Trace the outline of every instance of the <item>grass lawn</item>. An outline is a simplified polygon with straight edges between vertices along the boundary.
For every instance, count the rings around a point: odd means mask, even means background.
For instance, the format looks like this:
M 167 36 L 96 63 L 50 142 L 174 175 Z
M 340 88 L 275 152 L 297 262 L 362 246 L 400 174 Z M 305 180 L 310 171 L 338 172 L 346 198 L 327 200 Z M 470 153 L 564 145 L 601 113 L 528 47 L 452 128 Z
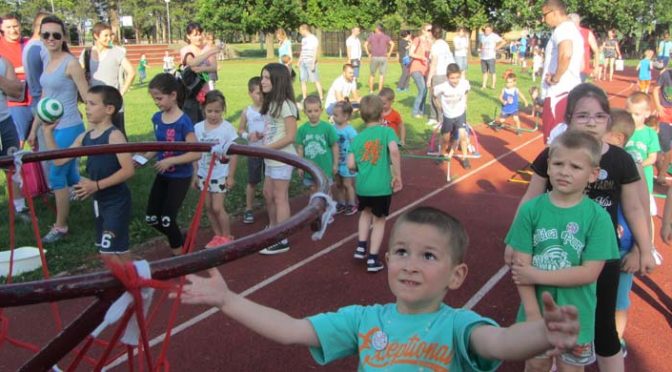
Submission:
M 48 251 L 47 257 L 52 274 L 79 272 L 100 266 L 94 241 L 94 230 L 91 200 L 72 203 L 69 223 L 70 235 L 62 241 L 45 247 Z M 262 66 L 269 61 L 262 59 L 246 59 L 221 62 L 219 68 L 219 80 L 216 85 L 226 96 L 228 109 L 224 117 L 237 127 L 241 112 L 250 102 L 247 92 L 247 81 L 253 76 L 259 75 Z M 130 141 L 148 141 L 154 139 L 150 118 L 157 110 L 147 92 L 147 86 L 135 84 L 125 97 L 126 113 L 126 126 Z M 469 95 L 468 108 L 468 121 L 477 127 L 500 106 L 497 98 L 504 83 L 501 77 L 508 65 L 498 65 L 498 90 L 480 89 L 481 77 L 479 64 L 471 64 L 467 73 L 473 89 Z M 137 171 L 135 176 L 129 183 L 133 197 L 133 213 L 130 230 L 132 244 L 136 246 L 159 234 L 144 224 L 144 212 L 149 189 L 156 173 L 149 167 Z M 398 93 L 394 107 L 400 112 L 406 123 L 408 147 L 423 148 L 431 131 L 424 119 L 411 118 L 411 109 L 416 93 L 412 80 L 409 92 Z M 244 207 L 244 192 L 247 175 L 244 159 L 241 159 L 236 176 L 236 185 L 227 197 L 226 204 L 227 210 L 234 215 L 240 214 Z M 0 250 L 8 249 L 9 238 L 7 208 L 6 181 L 2 178 L 0 184 L 2 191 L 0 195 Z M 343 60 L 324 58 L 319 69 L 325 92 L 340 73 Z M 41 233 L 46 233 L 55 220 L 54 211 L 39 198 L 35 200 Z M 180 225 L 186 228 L 193 217 L 198 193 L 191 189 L 180 214 Z M 33 233 L 27 224 L 16 223 L 17 247 L 36 245 Z M 518 85 L 529 101 L 528 90 L 532 84 L 530 74 L 520 73 L 520 67 L 513 67 L 514 71 L 519 75 Z M 390 62 L 385 84 L 394 88 L 400 74 L 399 63 Z M 291 190 L 293 195 L 304 191 L 295 177 Z M 365 83 L 368 78 L 368 60 L 363 65 L 361 77 Z M 23 276 L 20 280 L 38 279 L 42 274 L 35 272 Z M 301 91 L 298 78 L 294 87 L 298 97 Z M 357 129 L 362 126 L 361 120 L 357 118 L 352 122 Z M 152 67 L 148 72 L 149 78 L 160 71 Z M 260 190 L 256 196 L 261 207 L 263 199 Z M 362 95 L 368 93 L 368 87 L 361 86 L 360 91 Z M 207 224 L 207 218 L 203 216 L 202 225 Z M 305 115 L 301 115 L 300 123 L 305 122 Z M 309 90 L 314 91 L 314 85 L 309 84 Z M 47 204 L 54 206 L 51 198 Z

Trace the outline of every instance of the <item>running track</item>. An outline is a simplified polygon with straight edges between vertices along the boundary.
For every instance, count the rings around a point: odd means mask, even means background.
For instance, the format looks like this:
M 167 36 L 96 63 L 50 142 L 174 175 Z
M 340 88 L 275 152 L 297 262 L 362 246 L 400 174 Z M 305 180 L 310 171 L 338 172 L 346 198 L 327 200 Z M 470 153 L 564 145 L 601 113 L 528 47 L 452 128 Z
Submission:
M 469 274 L 464 286 L 445 297 L 450 306 L 470 308 L 505 325 L 513 323 L 519 300 L 516 290 L 502 261 L 503 239 L 525 186 L 506 182 L 512 173 L 529 163 L 543 148 L 539 133 L 526 134 L 519 137 L 507 132 L 495 133 L 482 126 L 477 128 L 483 157 L 472 161 L 473 169 L 466 171 L 453 162 L 453 184 L 445 184 L 445 170 L 430 160 L 403 159 L 404 190 L 393 197 L 393 209 L 387 232 L 399 214 L 415 205 L 432 205 L 443 209 L 460 219 L 467 228 L 471 241 L 467 257 Z M 290 238 L 292 249 L 286 254 L 271 257 L 252 255 L 220 267 L 230 287 L 254 300 L 300 317 L 331 310 L 347 305 L 395 301 L 388 289 L 385 271 L 369 275 L 361 262 L 352 259 L 356 235 L 357 216 L 338 216 L 322 241 L 312 243 L 307 230 Z M 304 347 L 277 345 L 254 334 L 213 309 L 183 305 L 171 341 L 169 359 L 172 370 L 285 371 L 300 371 L 319 368 Z M 670 282 L 665 280 L 672 272 L 668 250 L 657 238 L 656 244 L 668 259 L 651 277 L 635 279 L 631 319 L 626 332 L 629 351 L 625 366 L 631 371 L 672 371 L 665 359 L 666 345 L 672 344 L 672 304 Z M 51 318 L 45 304 L 7 311 L 11 319 L 10 334 L 41 344 L 53 335 Z M 0 370 L 13 370 L 31 355 L 5 344 L 0 351 Z M 632 87 L 631 80 L 610 82 L 605 88 L 611 93 L 612 106 L 622 107 L 624 98 Z M 60 306 L 66 322 L 73 318 L 89 301 L 63 301 Z M 319 369 L 326 371 L 350 371 L 356 369 L 357 357 L 350 357 Z M 256 225 L 234 224 L 233 231 L 240 236 L 254 232 L 265 225 L 263 213 L 258 213 Z M 166 311 L 160 314 L 151 331 L 158 343 L 165 328 Z M 502 371 L 522 371 L 522 363 L 504 363 Z M 155 247 L 149 258 L 167 255 L 166 247 Z M 294 211 L 306 204 L 307 197 L 292 200 Z M 203 245 L 209 237 L 209 232 L 204 232 L 198 241 Z M 112 370 L 126 370 L 123 360 L 117 360 L 121 365 Z M 658 199 L 659 216 L 663 205 Z M 660 221 L 656 218 L 657 234 Z

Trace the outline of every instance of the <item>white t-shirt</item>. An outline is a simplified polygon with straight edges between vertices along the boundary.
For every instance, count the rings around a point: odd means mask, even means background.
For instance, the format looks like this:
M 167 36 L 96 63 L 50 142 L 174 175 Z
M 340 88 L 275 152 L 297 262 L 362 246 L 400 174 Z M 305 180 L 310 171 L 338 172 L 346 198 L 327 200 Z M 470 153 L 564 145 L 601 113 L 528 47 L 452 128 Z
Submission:
M 362 55 L 362 50 L 361 43 L 360 39 L 356 36 L 351 35 L 351 36 L 347 38 L 346 43 L 346 48 L 350 50 L 350 58 L 353 59 L 361 59 Z
M 198 142 L 212 142 L 217 143 L 232 142 L 236 140 L 238 136 L 233 126 L 228 121 L 223 120 L 218 127 L 206 131 L 206 125 L 205 121 L 201 121 L 194 126 L 194 132 Z M 211 152 L 204 152 L 201 157 L 198 164 L 198 170 L 197 175 L 204 179 L 206 179 L 209 168 L 211 156 Z M 211 175 L 211 179 L 221 179 L 227 177 L 229 172 L 229 165 L 216 161 Z
M 437 39 L 432 45 L 430 53 L 430 59 L 436 59 L 436 67 L 435 76 L 445 76 L 446 74 L 447 66 L 451 63 L 455 63 L 453 55 L 447 42 L 442 39 Z
M 489 60 L 496 59 L 496 45 L 503 39 L 499 35 L 493 32 L 488 35 L 483 34 L 481 41 L 481 53 L 480 58 L 483 60 Z
M 470 89 L 469 81 L 465 79 L 461 79 L 455 88 L 447 81 L 438 85 L 434 89 L 434 96 L 440 99 L 441 104 L 444 116 L 448 118 L 455 118 L 460 116 L 466 112 L 467 97 L 467 93 Z
M 287 117 L 298 118 L 298 109 L 296 105 L 293 101 L 287 100 L 281 106 L 278 116 L 271 116 L 275 112 L 276 104 L 271 103 L 268 112 L 264 117 L 265 126 L 264 131 L 263 144 L 268 145 L 277 142 L 286 135 L 286 127 L 284 121 Z M 292 154 L 296 154 L 295 144 L 291 143 L 279 150 Z M 275 160 L 265 159 L 266 166 L 282 166 L 286 164 Z
M 547 144 L 552 144 L 555 139 L 565 132 L 568 128 L 567 123 L 566 125 L 564 122 L 557 125 L 553 128 L 549 134 L 549 138 L 548 139 Z
M 457 57 L 465 57 L 469 54 L 468 53 L 469 42 L 466 36 L 455 36 L 453 40 L 454 51 L 454 55 Z
M 251 133 L 256 132 L 264 134 L 265 126 L 264 116 L 257 110 L 251 105 L 246 108 L 245 114 L 247 121 L 247 134 Z M 262 146 L 263 144 L 262 140 L 252 141 L 248 140 L 248 144 L 254 146 Z
M 302 38 L 301 43 L 301 49 L 299 58 L 300 62 L 309 63 L 313 63 L 316 59 L 319 42 L 316 36 L 312 34 L 310 34 Z
M 337 97 L 336 93 L 339 92 L 344 97 L 349 97 L 351 93 L 356 90 L 356 82 L 355 80 L 348 82 L 343 75 L 336 78 L 330 87 L 325 100 L 325 107 L 327 107 L 331 104 L 337 102 Z
M 571 41 L 572 45 L 572 54 L 568 68 L 562 76 L 557 84 L 548 86 L 542 79 L 542 90 L 546 90 L 546 96 L 556 96 L 562 93 L 568 92 L 581 83 L 581 72 L 584 52 L 583 39 L 578 28 L 571 20 L 567 19 L 555 28 L 546 46 L 546 51 L 543 76 L 556 73 L 558 65 L 558 47 L 561 42 L 566 41 Z

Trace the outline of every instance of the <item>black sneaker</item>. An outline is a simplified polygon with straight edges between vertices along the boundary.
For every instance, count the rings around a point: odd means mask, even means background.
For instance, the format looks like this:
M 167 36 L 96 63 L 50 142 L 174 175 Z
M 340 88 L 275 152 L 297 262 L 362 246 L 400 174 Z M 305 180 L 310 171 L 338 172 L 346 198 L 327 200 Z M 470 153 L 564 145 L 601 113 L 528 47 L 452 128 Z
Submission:
M 346 216 L 350 216 L 358 213 L 358 207 L 355 205 L 351 205 L 346 207 L 345 214 Z
M 464 169 L 470 169 L 471 167 L 471 166 L 470 162 L 468 158 L 463 158 L 461 162 Z
M 358 246 L 355 251 L 354 255 L 352 256 L 356 259 L 365 259 L 367 253 L 365 248 L 360 246 Z
M 26 224 L 30 224 L 32 221 L 29 211 L 27 209 L 23 209 L 15 214 L 15 220 L 21 221 L 21 222 Z
M 254 216 L 252 211 L 250 210 L 246 210 L 243 215 L 243 223 L 246 224 L 251 224 L 255 222 Z
M 289 243 L 283 242 L 281 241 L 259 251 L 259 254 L 266 255 L 273 255 L 282 253 L 287 252 L 290 248 L 288 244 Z
M 384 266 L 382 262 L 378 259 L 376 258 L 369 258 L 367 261 L 367 272 L 377 272 L 383 270 Z
M 346 211 L 347 210 L 347 206 L 344 204 L 338 203 L 336 209 L 336 214 L 340 214 Z

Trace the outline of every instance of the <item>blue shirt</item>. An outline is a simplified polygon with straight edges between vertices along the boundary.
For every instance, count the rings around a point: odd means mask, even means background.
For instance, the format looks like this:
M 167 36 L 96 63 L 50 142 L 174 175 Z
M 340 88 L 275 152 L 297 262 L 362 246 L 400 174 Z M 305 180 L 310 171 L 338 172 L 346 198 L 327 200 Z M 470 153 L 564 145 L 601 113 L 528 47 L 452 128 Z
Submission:
M 187 115 L 183 113 L 178 120 L 172 123 L 163 123 L 161 116 L 162 112 L 158 112 L 153 115 L 152 119 L 156 140 L 164 142 L 185 142 L 186 138 L 189 133 L 195 133 L 191 119 Z M 171 178 L 184 178 L 191 177 L 193 172 L 193 167 L 191 163 L 177 164 L 165 171 L 162 175 Z M 184 151 L 162 151 L 157 153 L 158 160 L 162 160 L 166 158 L 183 155 Z
M 634 244 L 633 236 L 628 224 L 624 216 L 621 205 L 619 207 L 617 213 L 617 219 L 618 221 L 617 232 L 620 257 L 622 258 L 631 251 Z
M 476 354 L 470 346 L 470 335 L 477 326 L 498 326 L 493 320 L 481 316 L 470 310 L 452 308 L 442 303 L 435 313 L 411 314 L 398 313 L 396 304 L 378 305 L 367 306 L 356 305 L 344 307 L 335 312 L 319 314 L 308 318 L 318 336 L 320 347 L 310 347 L 311 356 L 321 365 L 350 355 L 359 354 L 358 371 L 384 370 L 389 371 L 416 371 L 422 368 L 431 371 L 494 371 L 500 365 L 499 361 L 485 359 Z
M 519 49 L 519 53 L 525 53 L 527 48 L 527 38 L 521 38 L 519 42 L 520 42 Z
M 645 58 L 639 61 L 639 80 L 643 81 L 647 80 L 651 80 L 651 60 Z
M 517 88 L 508 89 L 510 88 L 504 88 L 503 95 L 503 99 L 506 103 L 502 106 L 502 113 L 507 114 L 513 114 L 519 112 L 519 93 Z
M 356 130 L 348 123 L 345 127 L 339 128 L 338 126 L 334 125 L 338 138 L 339 148 L 339 166 L 347 165 L 347 156 L 351 141 L 354 139 L 357 134 Z

